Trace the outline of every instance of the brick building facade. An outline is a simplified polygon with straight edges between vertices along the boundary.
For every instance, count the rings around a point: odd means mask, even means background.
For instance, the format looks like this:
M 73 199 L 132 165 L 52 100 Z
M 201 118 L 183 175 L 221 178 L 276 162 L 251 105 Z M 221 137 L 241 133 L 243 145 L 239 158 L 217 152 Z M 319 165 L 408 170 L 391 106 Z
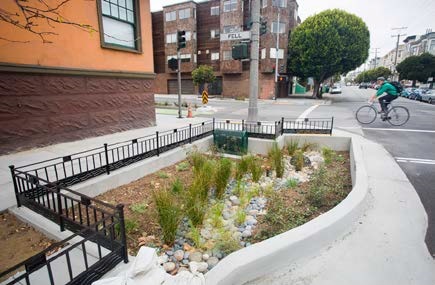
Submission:
M 162 11 L 152 13 L 154 56 L 154 69 L 157 74 L 155 84 L 157 93 L 166 94 L 177 93 L 177 74 L 168 68 L 167 61 L 172 57 L 176 57 L 177 52 L 176 35 L 178 29 L 186 31 L 187 44 L 185 49 L 181 49 L 182 94 L 194 94 L 199 92 L 198 87 L 194 86 L 191 77 L 191 71 L 200 65 L 212 65 L 217 78 L 216 82 L 209 86 L 209 93 L 229 97 L 249 97 L 249 61 L 243 61 L 232 60 L 231 55 L 232 46 L 241 40 L 223 40 L 225 34 L 247 31 L 250 17 L 250 0 L 211 0 L 198 3 L 191 1 L 165 6 Z M 263 21 L 267 21 L 267 32 L 260 37 L 259 98 L 270 98 L 274 97 L 275 56 L 278 56 L 278 69 L 280 73 L 286 73 L 286 68 L 288 41 L 291 30 L 300 22 L 297 12 L 299 6 L 295 0 L 262 0 L 261 5 L 261 17 Z M 276 53 L 276 40 L 277 32 L 279 32 L 279 51 Z M 280 15 L 280 20 L 278 25 L 278 11 Z M 286 96 L 288 92 L 284 92 L 281 96 Z M 284 88 L 288 88 L 286 82 Z

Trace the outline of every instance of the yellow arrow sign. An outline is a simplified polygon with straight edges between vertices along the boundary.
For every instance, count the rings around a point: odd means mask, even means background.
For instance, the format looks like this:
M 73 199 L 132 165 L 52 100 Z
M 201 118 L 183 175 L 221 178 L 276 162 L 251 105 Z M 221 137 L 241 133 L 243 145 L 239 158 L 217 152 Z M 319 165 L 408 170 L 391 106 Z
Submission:
M 202 102 L 204 105 L 208 103 L 208 94 L 206 90 L 205 89 L 202 93 Z

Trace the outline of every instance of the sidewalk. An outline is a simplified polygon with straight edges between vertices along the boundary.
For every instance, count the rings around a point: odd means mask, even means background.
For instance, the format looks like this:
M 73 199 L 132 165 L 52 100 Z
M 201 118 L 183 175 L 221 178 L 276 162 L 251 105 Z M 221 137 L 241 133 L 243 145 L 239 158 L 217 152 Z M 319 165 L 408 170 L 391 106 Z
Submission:
M 97 137 L 90 138 L 78 141 L 57 144 L 45 147 L 29 150 L 7 155 L 0 156 L 0 211 L 4 210 L 16 204 L 9 165 L 21 166 L 57 157 L 61 157 L 67 155 L 102 146 L 106 143 L 113 143 L 120 142 L 148 135 L 153 134 L 157 131 L 165 131 L 180 127 L 184 127 L 191 123 L 193 124 L 208 120 L 211 118 L 203 118 L 199 117 L 178 119 L 176 115 L 164 115 L 156 114 L 156 127 L 136 129 Z

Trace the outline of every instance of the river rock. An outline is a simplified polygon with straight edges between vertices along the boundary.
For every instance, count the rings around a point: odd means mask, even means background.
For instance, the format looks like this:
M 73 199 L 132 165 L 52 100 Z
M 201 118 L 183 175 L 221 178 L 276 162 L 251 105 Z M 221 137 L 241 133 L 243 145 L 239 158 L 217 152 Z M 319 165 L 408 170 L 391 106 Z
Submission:
M 209 230 L 203 228 L 200 232 L 203 238 L 204 237 L 205 239 L 209 239 L 211 238 L 211 234 Z
M 233 196 L 235 195 L 232 196 L 229 198 L 232 204 L 235 205 L 239 205 L 240 203 L 239 198 L 238 200 L 237 196 Z
M 163 264 L 163 268 L 166 272 L 170 272 L 174 270 L 176 267 L 175 263 L 171 262 L 168 262 Z
M 178 250 L 174 252 L 174 257 L 175 257 L 177 261 L 181 261 L 184 257 L 184 251 L 182 250 Z
M 200 252 L 192 252 L 194 253 L 190 253 L 189 258 L 190 261 L 197 262 L 201 262 L 202 260 L 202 253 Z
M 158 257 L 158 262 L 159 264 L 163 264 L 167 262 L 168 262 L 168 256 L 165 254 L 162 255 Z
M 207 260 L 208 268 L 209 269 L 213 268 L 219 261 L 219 259 L 217 257 L 213 256 L 211 257 Z
M 209 258 L 210 257 L 209 254 L 203 254 L 202 259 L 205 261 L 207 261 Z
M 252 233 L 250 230 L 246 230 L 242 232 L 242 237 L 245 238 L 249 237 L 253 234 Z
M 208 267 L 208 263 L 204 262 L 199 262 L 198 265 L 198 269 L 197 267 L 198 272 L 204 273 L 207 269 Z

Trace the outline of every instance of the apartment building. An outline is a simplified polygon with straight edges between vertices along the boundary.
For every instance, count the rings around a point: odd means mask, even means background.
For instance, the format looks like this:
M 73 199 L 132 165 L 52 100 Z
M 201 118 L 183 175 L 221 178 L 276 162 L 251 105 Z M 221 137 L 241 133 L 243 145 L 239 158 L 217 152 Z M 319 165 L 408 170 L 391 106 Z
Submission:
M 163 7 L 163 11 L 152 12 L 154 58 L 154 69 L 157 75 L 155 81 L 156 93 L 167 94 L 177 93 L 177 73 L 168 68 L 168 60 L 177 54 L 176 34 L 178 30 L 186 31 L 187 47 L 181 50 L 182 94 L 198 94 L 198 87 L 194 86 L 190 73 L 199 65 L 209 65 L 213 67 L 217 80 L 209 86 L 209 93 L 229 97 L 249 97 L 249 61 L 232 60 L 232 46 L 239 43 L 243 40 L 249 40 L 250 0 L 209 0 L 211 1 L 199 2 L 189 1 Z M 267 32 L 260 37 L 259 98 L 272 98 L 274 94 L 275 62 L 278 56 L 278 69 L 281 74 L 285 74 L 287 57 L 288 41 L 290 33 L 300 22 L 297 12 L 299 6 L 295 0 L 262 0 L 261 5 L 261 19 L 267 22 Z M 287 96 L 287 80 L 283 80 L 280 90 L 284 90 L 280 96 Z M 277 37 L 279 33 L 279 44 L 277 52 Z M 280 18 L 278 23 L 278 13 Z

